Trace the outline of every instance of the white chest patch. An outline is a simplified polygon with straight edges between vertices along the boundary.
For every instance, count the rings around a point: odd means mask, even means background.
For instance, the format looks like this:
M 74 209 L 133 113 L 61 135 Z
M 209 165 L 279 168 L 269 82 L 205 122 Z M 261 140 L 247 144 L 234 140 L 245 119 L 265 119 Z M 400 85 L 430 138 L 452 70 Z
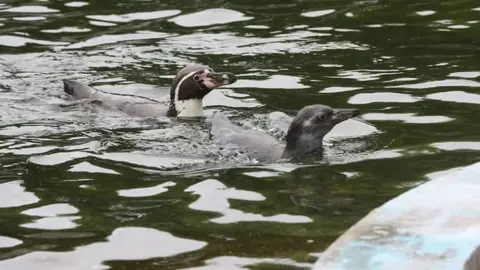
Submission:
M 203 104 L 201 99 L 190 99 L 188 100 L 179 100 L 175 101 L 175 107 L 178 113 L 179 118 L 180 117 L 200 117 L 204 116 L 203 109 Z

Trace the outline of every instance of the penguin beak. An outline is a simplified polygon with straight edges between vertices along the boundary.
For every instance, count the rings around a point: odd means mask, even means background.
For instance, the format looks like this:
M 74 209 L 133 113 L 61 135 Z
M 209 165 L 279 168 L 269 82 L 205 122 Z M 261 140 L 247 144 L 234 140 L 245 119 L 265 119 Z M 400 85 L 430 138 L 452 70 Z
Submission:
M 332 120 L 335 123 L 333 124 L 337 124 L 344 121 L 358 116 L 359 114 L 360 116 L 360 111 L 357 109 L 334 109 Z
M 232 84 L 237 81 L 237 80 L 236 76 L 232 73 L 227 72 L 225 73 L 210 72 L 206 77 L 203 82 L 206 85 L 211 89 L 226 85 L 228 85 Z

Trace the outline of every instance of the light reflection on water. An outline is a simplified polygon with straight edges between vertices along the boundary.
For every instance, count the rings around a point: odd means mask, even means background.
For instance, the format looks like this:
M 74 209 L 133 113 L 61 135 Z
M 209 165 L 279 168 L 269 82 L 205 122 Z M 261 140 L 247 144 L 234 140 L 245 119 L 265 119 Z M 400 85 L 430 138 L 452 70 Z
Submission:
M 334 3 L 303 1 L 293 4 L 195 2 L 181 5 L 174 1 L 158 2 L 35 2 L 12 1 L 0 4 L 0 147 L 1 162 L 0 202 L 1 248 L 0 269 L 116 269 L 120 260 L 124 268 L 181 269 L 248 269 L 271 265 L 292 269 L 309 268 L 316 257 L 334 238 L 365 214 L 390 198 L 435 176 L 462 167 L 478 159 L 480 129 L 475 105 L 479 105 L 480 69 L 473 44 L 478 41 L 478 5 L 475 1 L 452 2 L 448 9 L 432 4 L 410 5 L 369 1 L 353 4 L 349 1 Z M 325 158 L 322 162 L 303 164 L 280 163 L 259 164 L 244 154 L 219 148 L 209 142 L 208 122 L 186 123 L 168 119 L 143 119 L 128 117 L 120 112 L 86 103 L 73 104 L 61 89 L 61 79 L 76 79 L 107 91 L 140 95 L 160 99 L 168 98 L 170 81 L 178 69 L 191 61 L 208 64 L 218 71 L 230 71 L 238 75 L 238 82 L 211 92 L 205 100 L 207 118 L 220 109 L 246 128 L 260 129 L 283 140 L 291 118 L 299 108 L 312 103 L 322 103 L 337 107 L 357 107 L 365 113 L 364 118 L 375 123 L 376 128 L 351 119 L 340 124 L 325 139 Z
M 217 212 L 222 214 L 224 216 L 210 220 L 211 222 L 223 224 L 234 223 L 248 221 L 281 222 L 279 223 L 300 223 L 313 222 L 310 218 L 303 216 L 299 216 L 284 214 L 279 214 L 272 216 L 264 216 L 260 214 L 248 213 L 235 209 L 231 209 L 228 200 L 230 199 L 254 201 L 261 201 L 265 200 L 265 197 L 258 193 L 250 191 L 238 190 L 234 188 L 228 188 L 220 182 L 214 179 L 208 179 L 187 188 L 185 191 L 201 196 L 196 201 L 189 205 L 190 208 L 195 210 Z
M 41 200 L 31 192 L 27 192 L 22 185 L 22 181 L 11 181 L 9 182 L 5 182 L 0 184 L 1 190 L 2 195 L 0 199 L 0 208 L 5 208 L 16 207 L 36 203 Z
M 64 252 L 54 252 L 38 251 L 30 253 L 0 262 L 0 268 L 5 269 L 29 269 L 33 266 L 37 269 L 73 269 L 98 268 L 103 269 L 108 268 L 101 264 L 105 261 L 116 260 L 145 260 L 150 258 L 163 257 L 167 257 L 204 248 L 208 243 L 178 237 L 166 232 L 159 231 L 151 228 L 137 227 L 125 227 L 116 229 L 107 237 L 106 242 L 93 243 L 79 247 L 72 251 Z

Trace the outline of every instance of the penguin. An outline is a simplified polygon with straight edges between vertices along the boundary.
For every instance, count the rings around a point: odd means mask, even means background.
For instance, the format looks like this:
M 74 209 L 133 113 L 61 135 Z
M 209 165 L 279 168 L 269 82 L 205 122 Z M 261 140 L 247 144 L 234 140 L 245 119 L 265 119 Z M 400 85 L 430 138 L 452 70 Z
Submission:
M 247 130 L 235 125 L 229 120 L 227 116 L 220 112 L 216 112 L 212 117 L 211 122 L 210 134 L 214 143 L 222 147 L 232 147 L 244 152 L 250 157 L 255 159 L 260 162 L 274 162 L 285 159 L 298 159 L 310 154 L 314 154 L 322 151 L 324 136 L 332 130 L 337 124 L 360 115 L 360 111 L 354 108 L 346 109 L 335 109 L 325 105 L 319 104 L 315 104 L 304 107 L 298 112 L 289 126 L 285 144 L 264 132 L 253 130 Z
M 193 64 L 180 69 L 173 79 L 170 90 L 170 97 L 169 101 L 163 102 L 150 98 L 134 95 L 111 93 L 100 90 L 94 88 L 76 81 L 68 80 L 63 80 L 64 92 L 78 100 L 86 99 L 98 102 L 103 105 L 117 109 L 131 116 L 146 117 L 204 117 L 202 99 L 214 89 L 226 85 L 233 84 L 237 79 L 235 75 L 228 72 L 220 73 L 205 65 Z

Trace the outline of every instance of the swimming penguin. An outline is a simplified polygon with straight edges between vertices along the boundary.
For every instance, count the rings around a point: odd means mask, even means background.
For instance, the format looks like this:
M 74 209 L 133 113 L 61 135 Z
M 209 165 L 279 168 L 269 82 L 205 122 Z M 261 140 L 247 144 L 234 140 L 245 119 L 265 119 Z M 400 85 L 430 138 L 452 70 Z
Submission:
M 133 95 L 111 93 L 99 90 L 93 88 L 78 82 L 67 80 L 63 81 L 65 92 L 77 99 L 87 99 L 99 102 L 106 106 L 117 109 L 133 116 L 148 117 L 164 116 L 171 117 L 203 117 L 203 105 L 202 100 L 210 91 L 221 86 L 232 84 L 237 80 L 235 75 L 231 73 L 218 73 L 213 71 L 209 66 L 194 64 L 185 67 L 178 71 L 172 82 L 169 101 L 163 102 L 145 97 Z
M 221 113 L 215 113 L 211 120 L 211 134 L 215 143 L 221 146 L 228 147 L 233 147 L 242 151 L 246 151 L 247 155 L 261 162 L 273 162 L 282 159 L 300 158 L 303 156 L 322 150 L 324 136 L 334 128 L 337 124 L 360 115 L 360 111 L 356 109 L 335 109 L 325 105 L 316 104 L 307 106 L 300 110 L 290 124 L 286 137 L 286 145 L 266 133 L 260 131 L 250 130 L 246 130 L 231 123 L 227 116 Z

